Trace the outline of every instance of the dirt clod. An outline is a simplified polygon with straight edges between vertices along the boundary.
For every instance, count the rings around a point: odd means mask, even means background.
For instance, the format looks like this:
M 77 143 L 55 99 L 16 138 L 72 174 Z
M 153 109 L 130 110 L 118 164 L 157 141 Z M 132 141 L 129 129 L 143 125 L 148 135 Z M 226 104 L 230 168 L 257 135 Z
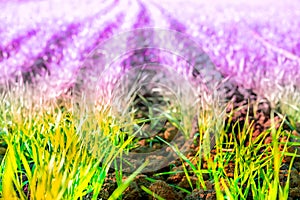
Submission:
M 189 195 L 184 199 L 187 200 L 216 200 L 216 195 L 215 191 L 211 190 L 207 190 L 205 191 L 201 189 L 199 190 L 197 189 L 195 190 Z
M 167 200 L 179 200 L 183 198 L 170 186 L 165 182 L 163 181 L 158 181 L 150 185 L 149 189 L 154 193 Z M 156 200 L 158 198 L 152 197 L 152 200 Z

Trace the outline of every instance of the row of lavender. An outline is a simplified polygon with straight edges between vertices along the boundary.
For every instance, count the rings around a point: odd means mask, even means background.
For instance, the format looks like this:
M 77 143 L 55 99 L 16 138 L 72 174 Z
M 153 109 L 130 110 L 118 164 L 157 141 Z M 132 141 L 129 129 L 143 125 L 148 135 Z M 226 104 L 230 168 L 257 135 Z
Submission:
M 220 1 L 216 1 L 208 3 L 189 1 L 195 6 L 186 6 L 184 10 L 181 3 L 171 7 L 168 3 L 156 1 L 155 5 L 165 9 L 173 16 L 181 16 L 176 18 L 181 22 L 185 24 L 185 32 L 196 38 L 203 48 L 210 56 L 215 65 L 224 73 L 232 76 L 234 81 L 245 88 L 251 88 L 257 93 L 277 102 L 280 93 L 285 89 L 283 86 L 300 88 L 300 37 L 299 33 L 300 19 L 299 1 L 253 1 L 249 2 L 243 1 L 231 1 L 228 3 Z
M 75 82 L 80 68 L 90 52 L 100 43 L 113 35 L 123 31 L 146 27 L 155 27 L 171 29 L 187 34 L 195 40 L 211 58 L 218 69 L 210 68 L 210 74 L 217 74 L 221 72 L 225 76 L 231 76 L 233 81 L 244 87 L 253 89 L 258 93 L 272 96 L 267 91 L 274 92 L 274 86 L 292 84 L 300 88 L 300 34 L 298 33 L 300 25 L 300 13 L 298 9 L 300 3 L 290 1 L 258 4 L 240 3 L 227 4 L 219 2 L 213 4 L 191 1 L 160 1 L 156 0 L 146 1 L 128 1 L 124 0 L 106 1 L 91 0 L 85 1 L 75 0 L 57 1 L 44 1 L 1 1 L 0 26 L 0 83 L 4 83 L 17 75 L 21 75 L 25 78 L 31 79 L 33 75 L 50 75 L 47 79 L 47 86 L 53 94 L 68 88 Z

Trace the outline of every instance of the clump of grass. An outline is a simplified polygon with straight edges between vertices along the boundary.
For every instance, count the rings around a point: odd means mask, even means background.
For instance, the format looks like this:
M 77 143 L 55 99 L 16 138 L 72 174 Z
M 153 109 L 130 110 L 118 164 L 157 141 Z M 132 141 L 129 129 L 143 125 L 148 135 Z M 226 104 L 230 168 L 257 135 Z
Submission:
M 206 183 L 203 178 L 203 174 L 209 174 L 211 182 L 213 181 L 217 199 L 249 199 L 249 197 L 256 199 L 287 199 L 289 192 L 289 174 L 284 185 L 280 184 L 279 173 L 282 164 L 284 156 L 291 156 L 292 158 L 288 168 L 290 173 L 294 158 L 297 157 L 296 153 L 288 153 L 287 148 L 292 144 L 287 141 L 292 133 L 284 130 L 281 125 L 277 130 L 274 121 L 274 110 L 272 113 L 272 126 L 254 139 L 252 139 L 253 129 L 252 122 L 248 123 L 248 115 L 242 127 L 238 121 L 231 130 L 238 130 L 229 136 L 224 116 L 225 112 L 224 107 L 220 107 L 215 106 L 216 110 L 203 109 L 199 116 L 200 147 L 195 157 L 188 158 L 180 152 L 178 148 L 172 146 L 173 150 L 179 155 L 183 165 L 183 171 L 192 190 L 194 189 L 190 176 L 194 175 L 198 177 L 196 188 L 206 190 Z M 211 133 L 216 133 L 216 142 L 213 154 L 210 150 L 211 142 Z M 268 135 L 272 135 L 272 143 L 264 143 L 265 139 Z M 228 173 L 227 169 L 230 164 L 235 165 L 232 174 Z M 203 162 L 207 162 L 207 168 L 203 169 Z M 284 137 L 288 137 L 284 142 L 279 139 Z M 165 174 L 172 174 L 172 171 Z
M 262 133 L 256 138 L 252 140 L 253 129 L 250 124 L 245 123 L 243 127 L 239 127 L 237 133 L 233 133 L 233 138 L 232 142 L 233 147 L 229 148 L 224 153 L 224 144 L 230 144 L 223 133 L 219 141 L 217 143 L 216 150 L 217 154 L 212 158 L 208 158 L 208 166 L 211 168 L 215 183 L 218 198 L 223 199 L 247 199 L 250 194 L 253 199 L 287 199 L 288 195 L 289 179 L 284 187 L 281 186 L 279 180 L 279 170 L 282 164 L 283 157 L 285 156 L 286 148 L 288 143 L 279 144 L 279 139 L 285 135 L 285 132 L 280 127 L 277 131 L 275 128 L 275 124 L 268 130 Z M 230 161 L 234 163 L 234 168 L 233 177 L 229 177 L 225 169 L 229 162 Z M 264 142 L 265 137 L 271 133 L 272 135 L 272 143 L 266 145 Z M 279 145 L 283 145 L 284 146 L 283 150 L 279 150 Z M 293 162 L 290 162 L 290 170 L 291 168 Z M 239 125 L 237 122 L 235 126 Z
M 280 88 L 280 101 L 277 102 L 277 106 L 276 106 L 279 111 L 284 114 L 289 118 L 288 123 L 292 129 L 296 129 L 296 122 L 300 122 L 300 89 L 292 85 L 288 85 L 290 86 L 287 86 Z
M 112 140 L 120 131 L 119 127 L 109 114 L 108 109 L 104 109 L 100 112 L 94 112 L 87 108 L 77 109 L 75 111 L 71 100 L 63 97 L 58 106 L 57 99 L 53 100 L 44 98 L 41 94 L 28 87 L 18 85 L 17 87 L 6 90 L 1 94 L 0 121 L 1 140 L 2 138 L 8 146 L 6 154 L 1 164 L 0 173 L 0 197 L 7 199 L 80 199 L 87 195 L 92 196 L 92 199 L 97 199 L 111 164 L 116 157 L 124 148 L 128 143 L 124 142 L 119 145 L 115 145 Z M 113 194 L 113 199 L 117 198 L 127 186 L 132 177 L 126 181 L 121 183 L 118 189 Z M 141 171 L 140 167 L 133 175 L 134 176 Z

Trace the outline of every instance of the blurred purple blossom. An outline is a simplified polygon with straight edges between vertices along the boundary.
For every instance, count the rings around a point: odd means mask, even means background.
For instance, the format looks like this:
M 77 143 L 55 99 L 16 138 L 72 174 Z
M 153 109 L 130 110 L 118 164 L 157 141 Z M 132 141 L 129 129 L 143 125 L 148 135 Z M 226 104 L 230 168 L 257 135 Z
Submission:
M 151 27 L 173 29 L 191 36 L 203 49 L 210 57 L 221 73 L 232 76 L 232 80 L 238 85 L 255 90 L 258 94 L 266 94 L 266 90 L 272 92 L 274 86 L 292 84 L 300 88 L 300 2 L 290 0 L 273 2 L 269 1 L 249 3 L 245 1 L 226 3 L 219 1 L 212 3 L 198 1 L 160 1 L 156 0 L 142 1 L 129 1 L 123 0 L 107 1 L 89 0 L 85 1 L 75 0 L 36 1 L 32 0 L 24 1 L 0 1 L 1 12 L 0 17 L 0 80 L 2 84 L 17 75 L 28 76 L 34 74 L 44 75 L 50 73 L 50 81 L 54 88 L 60 89 L 65 88 L 74 82 L 79 68 L 90 51 L 104 40 L 117 33 L 136 28 Z

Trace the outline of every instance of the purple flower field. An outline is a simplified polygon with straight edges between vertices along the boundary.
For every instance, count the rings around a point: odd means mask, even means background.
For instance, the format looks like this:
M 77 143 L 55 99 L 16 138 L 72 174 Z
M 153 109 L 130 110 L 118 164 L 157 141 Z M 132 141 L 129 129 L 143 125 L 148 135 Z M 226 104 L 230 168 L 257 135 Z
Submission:
M 14 1 L 0 1 L 1 12 L 0 17 L 0 79 L 2 84 L 17 75 L 38 74 L 43 76 L 48 73 L 51 75 L 50 81 L 52 90 L 60 90 L 68 88 L 75 80 L 79 69 L 88 55 L 95 47 L 108 38 L 116 34 L 133 29 L 149 27 L 169 29 L 181 32 L 191 37 L 209 56 L 219 71 L 225 76 L 230 76 L 235 83 L 244 87 L 252 89 L 259 94 L 268 94 L 269 90 L 275 91 L 277 86 L 288 85 L 300 86 L 300 36 L 299 32 L 300 22 L 300 3 L 296 1 L 279 1 L 273 2 L 269 1 L 248 3 L 241 1 L 226 3 L 219 1 L 208 2 L 180 1 L 99 1 L 94 0 L 82 1 Z

